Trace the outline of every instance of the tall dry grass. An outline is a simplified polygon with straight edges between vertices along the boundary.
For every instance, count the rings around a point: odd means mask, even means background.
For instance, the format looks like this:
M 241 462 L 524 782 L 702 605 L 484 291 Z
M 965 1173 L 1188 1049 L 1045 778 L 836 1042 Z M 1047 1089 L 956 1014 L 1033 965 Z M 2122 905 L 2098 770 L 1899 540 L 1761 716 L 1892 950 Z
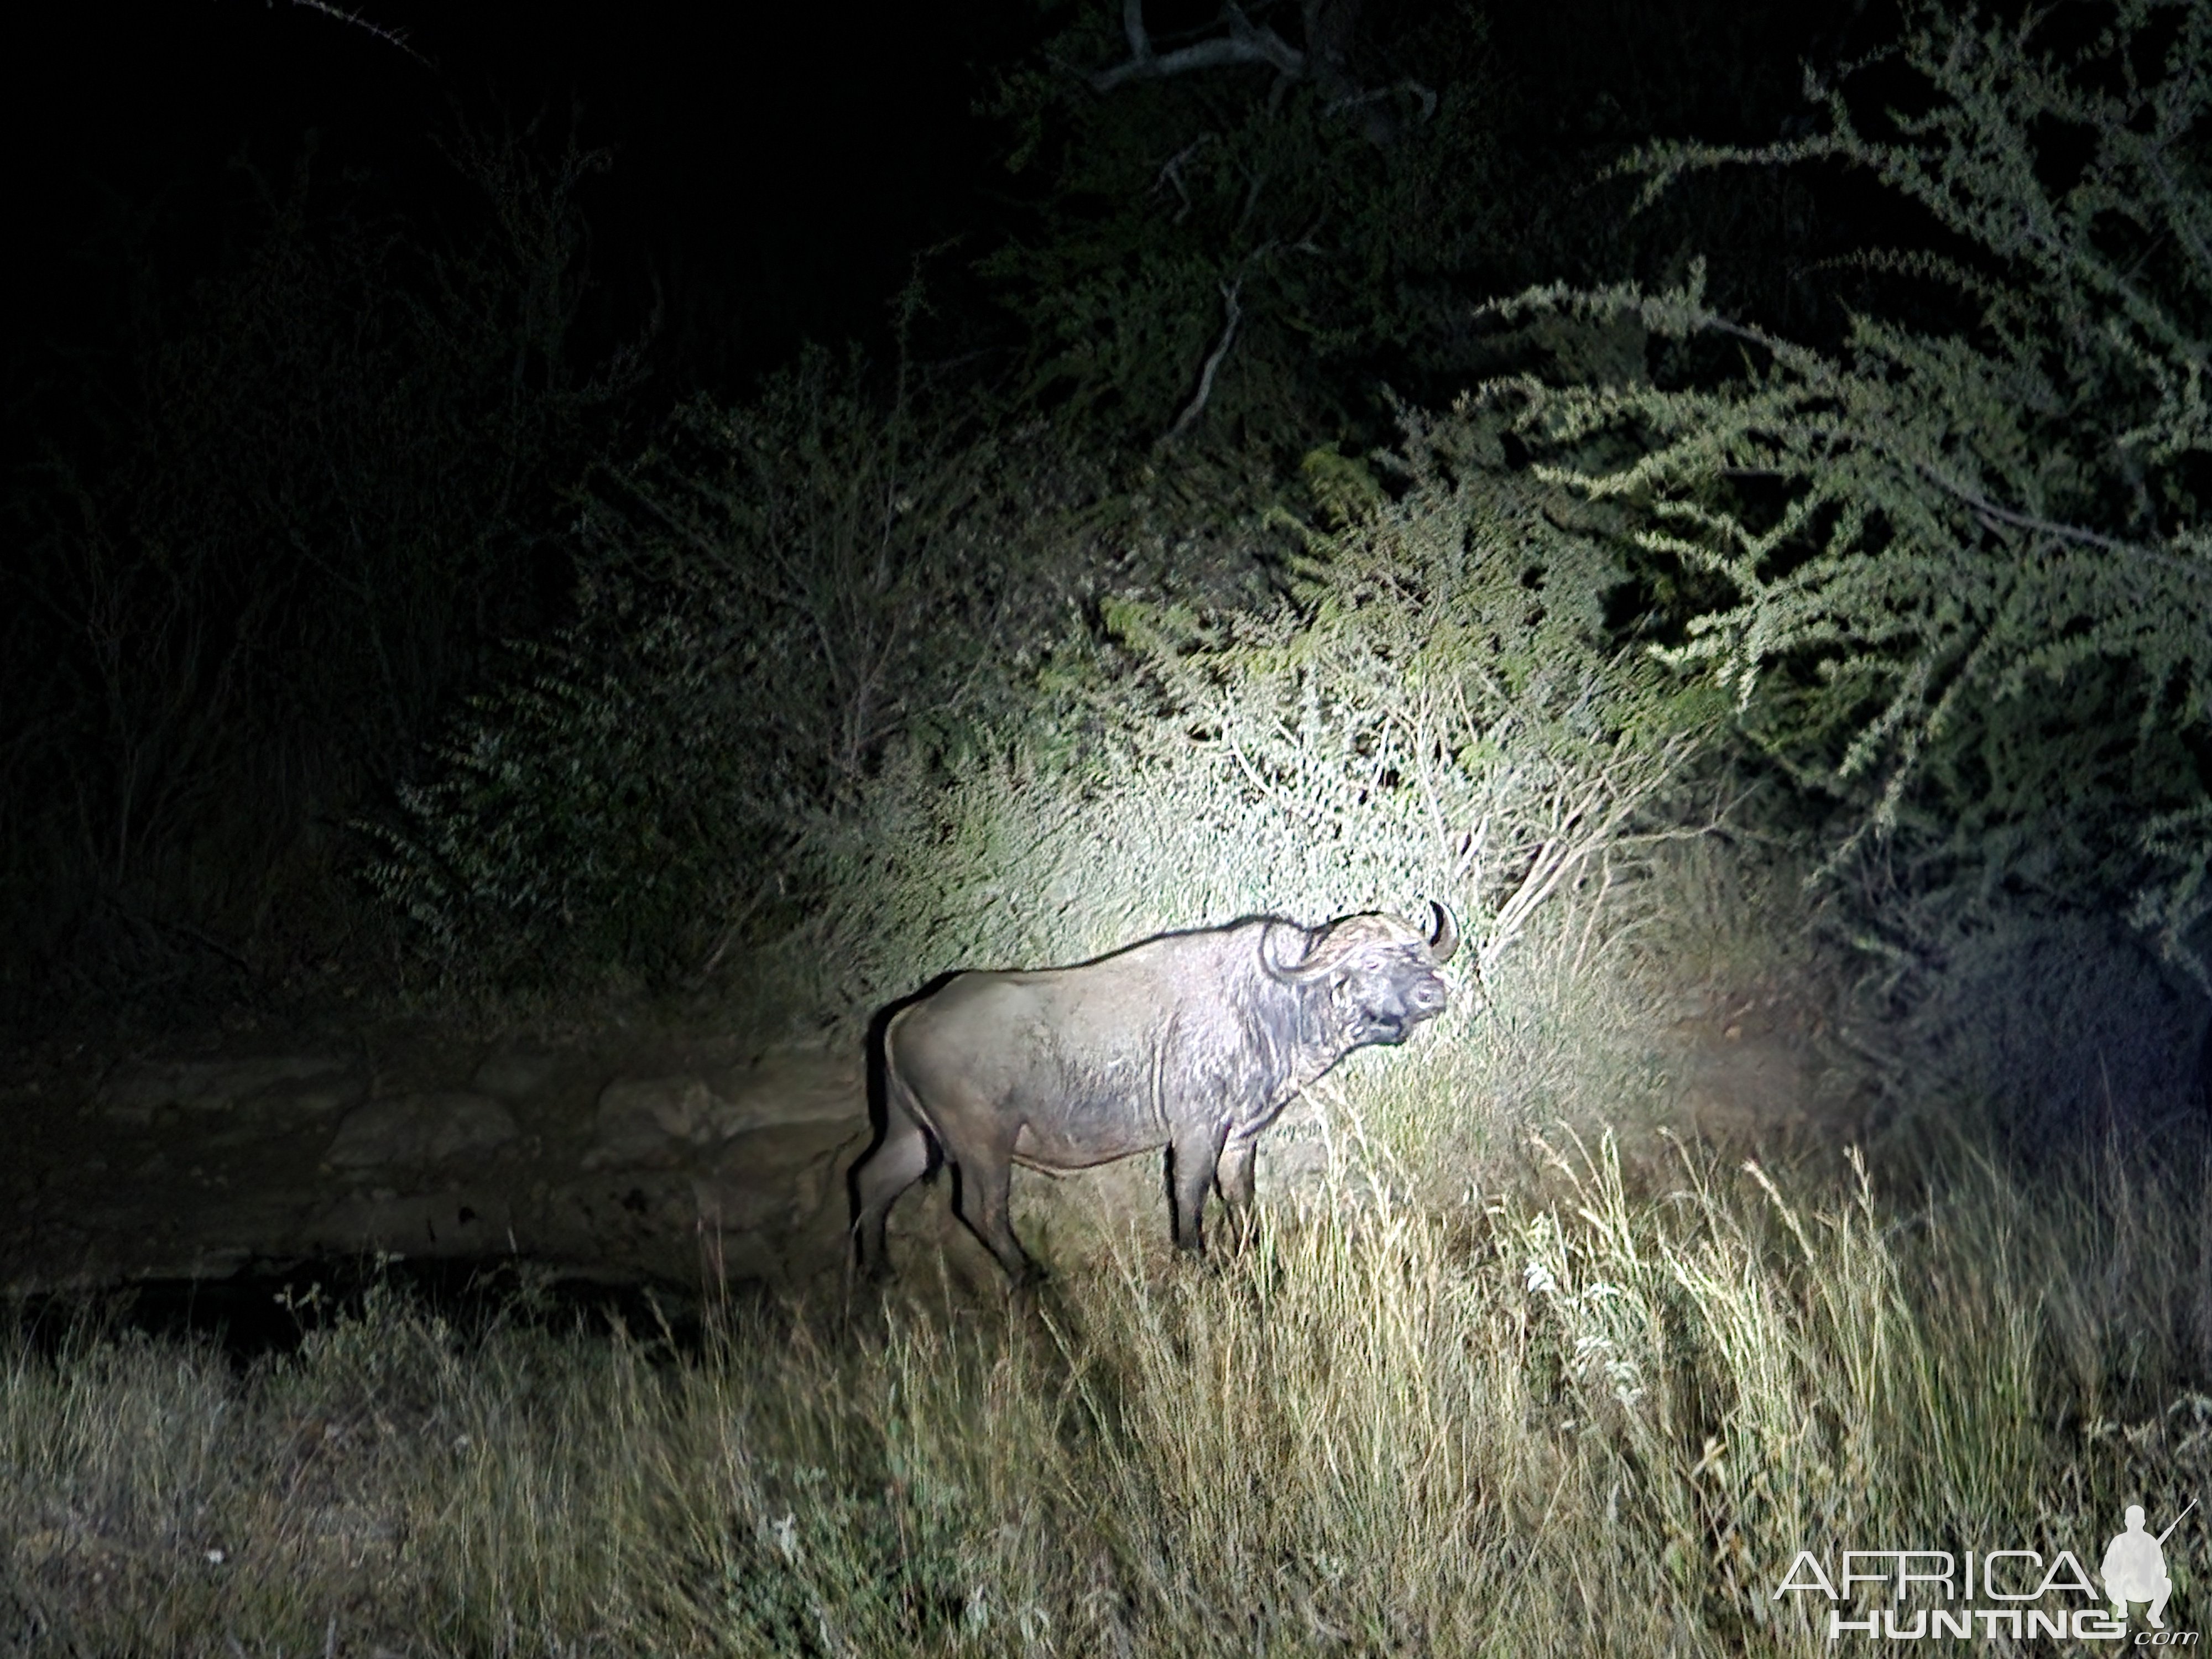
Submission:
M 1609 1143 L 1540 1147 L 1538 1175 L 1516 1192 L 1436 1208 L 1394 1202 L 1385 1184 L 1276 1210 L 1245 1259 L 1194 1272 L 1138 1231 L 1109 1239 L 1028 1304 L 975 1305 L 942 1284 L 842 1310 L 721 1306 L 702 1349 L 677 1353 L 654 1332 L 561 1333 L 509 1316 L 470 1333 L 390 1292 L 240 1375 L 216 1352 L 82 1327 L 56 1349 L 18 1344 L 0 1371 L 0 1639 L 24 1650 L 94 1654 L 1161 1654 L 1825 1651 L 1826 1603 L 1771 1595 L 1798 1548 L 2100 1549 L 2128 1502 L 2171 1517 L 2212 1474 L 2203 1187 L 2113 1164 L 2031 1186 L 1963 1164 L 1936 1199 L 1680 1158 L 1671 1169 L 1626 1169 Z M 2201 1547 L 2185 1529 L 2167 1550 L 2179 1589 L 2169 1626 L 2192 1627 Z

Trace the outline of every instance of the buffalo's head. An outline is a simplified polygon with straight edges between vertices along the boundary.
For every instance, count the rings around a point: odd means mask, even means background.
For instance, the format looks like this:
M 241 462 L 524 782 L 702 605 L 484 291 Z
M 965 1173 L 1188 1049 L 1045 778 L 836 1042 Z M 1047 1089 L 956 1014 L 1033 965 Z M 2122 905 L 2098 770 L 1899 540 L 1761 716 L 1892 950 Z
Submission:
M 1261 963 L 1270 975 L 1286 984 L 1310 985 L 1327 981 L 1340 1039 L 1346 1048 L 1403 1042 L 1416 1025 L 1443 1011 L 1449 998 L 1438 969 L 1451 958 L 1460 943 L 1455 922 L 1445 905 L 1432 902 L 1434 927 L 1425 933 L 1402 918 L 1380 913 L 1345 917 L 1307 937 L 1306 949 L 1293 963 L 1278 960 L 1273 947 L 1277 929 L 1262 936 Z

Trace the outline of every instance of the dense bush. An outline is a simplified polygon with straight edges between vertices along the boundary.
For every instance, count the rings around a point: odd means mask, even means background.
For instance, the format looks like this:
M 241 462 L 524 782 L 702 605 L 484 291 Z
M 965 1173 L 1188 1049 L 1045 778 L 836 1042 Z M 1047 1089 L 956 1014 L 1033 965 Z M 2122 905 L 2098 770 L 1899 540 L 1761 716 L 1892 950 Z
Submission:
M 592 512 L 584 629 L 507 692 L 479 702 L 437 781 L 414 791 L 375 880 L 479 975 L 515 963 L 666 975 L 718 955 L 736 935 L 773 944 L 781 1009 L 848 1018 L 955 964 L 1068 959 L 1159 930 L 1269 910 L 1310 917 L 1441 896 L 1462 908 L 1492 960 L 1549 897 L 1630 845 L 1687 772 L 1718 702 L 1612 635 L 1605 605 L 1626 575 L 1603 532 L 1565 494 L 1508 471 L 1492 426 L 1411 417 L 1388 489 L 1364 465 L 1320 450 L 1309 459 L 1310 498 L 1334 529 L 1299 520 L 1279 598 L 1230 601 L 1161 574 L 1184 550 L 1151 548 L 1143 503 L 1075 490 L 1055 505 L 1044 432 L 1024 449 L 948 433 L 925 451 L 907 414 L 872 412 L 817 359 L 741 415 L 695 411 Z M 1067 599 L 1104 586 L 1096 623 Z
M 1290 593 L 1272 606 L 1214 610 L 1161 602 L 1109 604 L 1103 619 L 1121 648 L 1111 672 L 1095 660 L 1043 687 L 1040 711 L 1007 737 L 989 766 L 831 847 L 833 959 L 869 964 L 851 990 L 880 994 L 963 961 L 1033 961 L 1098 951 L 1159 929 L 1266 911 L 1307 918 L 1441 897 L 1462 908 L 1487 962 L 1565 883 L 1624 847 L 1694 760 L 1706 707 L 1662 667 L 1608 638 L 1602 599 L 1621 574 L 1599 538 L 1553 524 L 1544 510 L 1557 496 L 1498 470 L 1479 428 L 1413 421 L 1391 501 L 1364 469 L 1324 452 L 1310 459 L 1318 489 L 1351 515 L 1335 532 L 1305 527 Z
M 1602 190 L 1514 230 L 1547 146 L 1506 130 L 1536 106 L 1474 19 L 1328 7 L 1152 41 L 1094 7 L 999 84 L 1026 192 L 984 263 L 1019 337 L 960 317 L 950 332 L 1018 349 L 968 356 L 927 383 L 817 350 L 745 393 L 695 401 L 620 448 L 603 442 L 613 383 L 580 377 L 564 343 L 579 295 L 578 154 L 538 171 L 497 146 L 465 156 L 493 204 L 483 240 L 444 254 L 305 197 L 149 368 L 142 416 L 117 465 L 39 495 L 3 674 L 19 720 L 0 757 L 9 884 L 49 905 L 40 949 L 93 916 L 222 951 L 305 911 L 271 877 L 313 824 L 388 793 L 368 885 L 454 983 L 693 981 L 775 988 L 761 1019 L 851 1018 L 957 963 L 1058 960 L 1242 910 L 1328 911 L 1447 897 L 1481 934 L 1486 965 L 1562 893 L 1632 875 L 1642 837 L 1711 823 L 1729 764 L 1707 741 L 1732 696 L 1761 834 L 1815 843 L 1831 934 L 1861 952 L 1860 1024 L 1887 1023 L 1882 1075 L 1949 1091 L 2062 1094 L 2078 1119 L 2124 1073 L 2158 1115 L 2183 1099 L 2202 1009 L 2112 924 L 2125 916 L 2186 963 L 2207 905 L 2207 558 L 2197 526 L 2206 298 L 2202 0 L 2127 0 L 2018 25 L 1920 9 L 1899 47 L 1817 91 L 1821 133 L 1758 149 L 1656 144 L 1605 183 L 1654 197 L 1631 228 L 1577 239 L 1608 210 Z M 1480 311 L 1462 302 L 1521 258 L 1575 273 L 1671 268 L 1706 234 L 1735 271 L 1716 286 L 1547 286 Z M 1389 454 L 1364 454 L 1396 372 L 1433 392 L 1474 363 L 1541 362 L 1402 424 Z M 1851 306 L 1817 318 L 1778 252 L 1877 222 L 1893 240 L 1821 277 Z M 2004 996 L 2020 976 L 2143 993 L 2059 1000 L 2112 1016 L 2081 1045 Z M 1692 124 L 1681 89 L 1569 119 L 1589 143 Z M 1741 179 L 1757 203 L 1794 202 L 1758 277 L 1718 206 Z M 1905 210 L 1805 228 L 1838 183 Z M 914 295 L 895 312 L 902 356 L 937 327 Z M 1684 62 L 1725 49 L 1685 27 Z
M 1439 405 L 1535 343 L 1482 316 L 1481 300 L 1538 281 L 1607 283 L 1640 273 L 1680 273 L 1692 251 L 1709 253 L 1717 291 L 1768 324 L 1798 323 L 1820 302 L 1801 267 L 1850 241 L 1852 211 L 1784 169 L 1684 185 L 1639 213 L 1613 163 L 1654 137 L 1765 141 L 1793 116 L 1801 58 L 1824 64 L 1856 50 L 1876 17 L 1738 0 L 1669 0 L 1510 9 L 1313 0 L 1301 7 L 1186 16 L 1082 0 L 1048 0 L 1055 30 L 1039 49 L 999 76 L 989 110 L 1001 125 L 1010 190 L 1005 230 L 979 269 L 1015 321 L 1011 345 L 1030 395 L 1121 438 L 1189 453 L 1224 444 L 1256 446 L 1285 462 L 1328 441 L 1354 448 L 1391 441 L 1395 421 L 1381 387 Z
M 1197 434 L 1237 436 L 1288 452 L 1376 426 L 1371 381 L 1378 367 L 1433 350 L 1465 307 L 1458 280 L 1508 236 L 1495 202 L 1498 90 L 1479 17 L 1460 9 L 1364 28 L 1358 6 L 1316 3 L 1293 25 L 1285 17 L 1149 40 L 1139 14 L 1094 4 L 1077 8 L 1035 61 L 1001 77 L 994 107 L 1010 133 L 1008 168 L 1027 197 L 1010 236 L 982 262 L 988 280 L 1018 318 L 1018 337 L 1029 392 L 1137 442 Z
M 1868 112 L 1851 80 L 1821 93 L 1828 134 L 1753 151 L 1671 146 L 1643 156 L 1655 191 L 1695 168 L 1829 162 L 1864 170 L 1911 205 L 1923 230 L 1911 246 L 1864 253 L 1857 270 L 1893 279 L 1886 303 L 1855 312 L 1840 350 L 1813 349 L 1715 311 L 1695 279 L 1672 293 L 1533 291 L 1504 313 L 1632 319 L 1661 343 L 1650 374 L 1611 387 L 1517 380 L 1489 393 L 1584 494 L 1640 509 L 1644 562 L 1682 634 L 1674 660 L 1708 666 L 1739 696 L 1746 732 L 1802 787 L 1838 794 L 1856 814 L 1845 854 L 1886 834 L 1881 856 L 1916 866 L 1909 890 L 1956 885 L 2048 906 L 2133 910 L 2180 955 L 2205 912 L 2206 744 L 2212 701 L 2212 556 L 2198 520 L 2208 435 L 2203 393 L 2212 203 L 2202 168 L 2212 9 L 2193 0 L 2128 0 L 2113 7 L 2014 23 L 1922 7 L 1883 69 L 1887 112 Z
M 662 981 L 719 955 L 745 925 L 791 920 L 797 849 L 826 820 L 849 816 L 899 756 L 943 765 L 981 726 L 1004 720 L 1085 586 L 1085 514 L 1097 508 L 1084 471 L 1040 427 L 1009 432 L 896 391 L 878 399 L 862 365 L 816 351 L 733 408 L 698 401 L 677 413 L 650 451 L 596 477 L 576 530 L 579 617 L 556 642 L 519 649 L 512 678 L 471 704 L 429 781 L 401 790 L 402 821 L 378 831 L 392 854 L 370 869 L 372 882 L 474 975 L 499 975 L 534 960 L 549 969 L 622 967 Z
M 107 445 L 81 447 L 15 484 L 0 623 L 0 887 L 18 920 L 5 955 L 12 976 L 28 976 L 40 959 L 125 983 L 204 969 L 226 935 L 267 940 L 272 908 L 293 930 L 318 901 L 283 873 L 336 816 L 400 775 L 498 638 L 540 628 L 564 601 L 555 494 L 599 437 L 627 381 L 626 360 L 580 374 L 568 339 L 585 284 L 577 192 L 605 156 L 463 135 L 450 153 L 475 202 L 453 236 L 387 216 L 301 168 L 289 193 L 271 193 L 235 267 L 203 283 L 145 346 Z

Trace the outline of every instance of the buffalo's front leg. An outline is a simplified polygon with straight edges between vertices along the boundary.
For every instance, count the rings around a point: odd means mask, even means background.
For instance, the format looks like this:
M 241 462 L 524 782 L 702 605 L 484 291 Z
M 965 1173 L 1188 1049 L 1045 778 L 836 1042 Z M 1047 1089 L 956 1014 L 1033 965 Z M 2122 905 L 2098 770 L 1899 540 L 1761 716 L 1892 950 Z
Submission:
M 1040 1271 L 1021 1246 L 1011 1225 L 1012 1146 L 993 1146 L 959 1164 L 962 1218 L 1017 1284 L 1030 1283 L 1042 1277 Z
M 1174 1238 L 1177 1248 L 1194 1253 L 1203 1253 L 1203 1210 L 1209 1189 L 1213 1186 L 1226 1133 L 1225 1122 L 1208 1122 L 1181 1126 L 1174 1132 L 1170 1147 Z
M 1250 1243 L 1255 1223 L 1255 1168 L 1257 1137 L 1237 1137 L 1228 1139 L 1218 1167 L 1218 1186 L 1227 1212 L 1232 1247 L 1241 1251 Z

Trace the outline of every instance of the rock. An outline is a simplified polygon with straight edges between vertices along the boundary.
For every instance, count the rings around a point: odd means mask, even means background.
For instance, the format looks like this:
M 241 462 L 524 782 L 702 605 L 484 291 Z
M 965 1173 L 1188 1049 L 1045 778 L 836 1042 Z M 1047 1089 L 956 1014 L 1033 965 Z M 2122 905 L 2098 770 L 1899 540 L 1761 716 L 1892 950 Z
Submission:
M 611 1166 L 666 1167 L 677 1161 L 681 1146 L 705 1145 L 715 1136 L 715 1116 L 721 1105 L 702 1078 L 681 1075 L 648 1079 L 617 1079 L 603 1091 L 599 1103 L 594 1145 L 582 1160 L 586 1170 Z
M 717 1099 L 712 1119 L 714 1135 L 722 1139 L 784 1126 L 847 1121 L 860 1125 L 866 1121 L 866 1089 L 857 1064 L 827 1066 L 811 1059 L 770 1060 L 757 1069 L 709 1073 L 709 1083 Z
M 554 1190 L 548 1206 L 549 1233 L 563 1233 L 599 1258 L 633 1262 L 640 1249 L 659 1242 L 679 1241 L 685 1254 L 693 1251 L 699 1216 L 691 1182 L 679 1175 L 624 1170 L 581 1177 Z
M 188 1278 L 195 1279 L 219 1279 L 232 1276 L 247 1266 L 254 1259 L 254 1252 L 249 1248 L 229 1246 L 198 1251 L 189 1258 L 189 1272 L 181 1273 L 157 1271 L 147 1276 L 159 1278 Z
M 690 1183 L 698 1230 L 707 1233 L 748 1232 L 769 1227 L 788 1228 L 794 1207 L 793 1193 L 699 1178 Z
M 514 1048 L 498 1051 L 485 1058 L 471 1077 L 471 1088 L 479 1092 L 516 1101 L 537 1093 L 557 1075 L 563 1063 L 562 1056 L 538 1049 Z
M 386 1044 L 392 1091 L 378 1098 L 366 1063 L 322 1036 L 290 1040 L 337 1048 L 337 1055 L 292 1049 L 251 1059 L 188 1058 L 124 1067 L 76 1101 L 90 1120 L 36 1150 L 58 1174 L 14 1213 L 23 1181 L 0 1188 L 0 1263 L 21 1283 L 100 1282 L 153 1265 L 196 1274 L 244 1259 L 291 1260 L 370 1249 L 455 1257 L 517 1254 L 678 1283 L 709 1277 L 801 1284 L 843 1270 L 848 1165 L 870 1135 L 860 1057 L 799 1048 L 763 1055 L 732 1037 L 636 1040 L 625 1034 L 618 1048 L 541 1048 L 534 1041 L 498 1039 L 473 1047 Z M 946 1211 L 941 1182 L 933 1204 L 905 1206 L 927 1218 Z
M 427 1166 L 464 1156 L 490 1152 L 516 1138 L 520 1129 L 507 1106 L 485 1096 L 461 1091 L 405 1096 L 371 1102 L 355 1109 L 344 1118 L 324 1161 L 341 1169 L 362 1169 L 383 1165 Z
M 323 1056 L 280 1056 L 242 1060 L 159 1062 L 134 1067 L 108 1083 L 100 1091 L 100 1104 L 104 1115 L 114 1121 L 150 1124 L 158 1109 L 172 1105 L 196 1110 L 222 1110 L 285 1084 L 329 1078 L 345 1070 L 344 1061 Z
M 360 1101 L 368 1091 L 365 1079 L 349 1073 L 288 1083 L 271 1089 L 256 1097 L 251 1103 L 257 1115 L 295 1122 L 310 1122 L 326 1118 Z
M 374 1249 L 417 1255 L 468 1257 L 497 1253 L 507 1247 L 518 1218 L 511 1205 L 495 1193 L 441 1192 L 401 1194 L 386 1188 L 356 1194 L 323 1209 L 301 1229 L 310 1247 L 323 1250 L 348 1251 Z
M 786 1128 L 805 1126 L 862 1127 L 866 1121 L 864 1089 L 856 1066 L 825 1068 L 819 1066 L 732 1069 L 615 1081 L 601 1093 L 592 1146 L 582 1162 L 586 1170 L 616 1167 L 666 1168 L 688 1160 L 696 1150 Z
M 867 1141 L 865 1133 L 842 1124 L 790 1124 L 748 1134 L 732 1141 L 692 1184 L 702 1218 L 719 1218 L 725 1225 L 748 1229 L 775 1223 L 787 1228 L 803 1227 L 834 1202 L 842 1227 L 845 1199 L 842 1170 Z

